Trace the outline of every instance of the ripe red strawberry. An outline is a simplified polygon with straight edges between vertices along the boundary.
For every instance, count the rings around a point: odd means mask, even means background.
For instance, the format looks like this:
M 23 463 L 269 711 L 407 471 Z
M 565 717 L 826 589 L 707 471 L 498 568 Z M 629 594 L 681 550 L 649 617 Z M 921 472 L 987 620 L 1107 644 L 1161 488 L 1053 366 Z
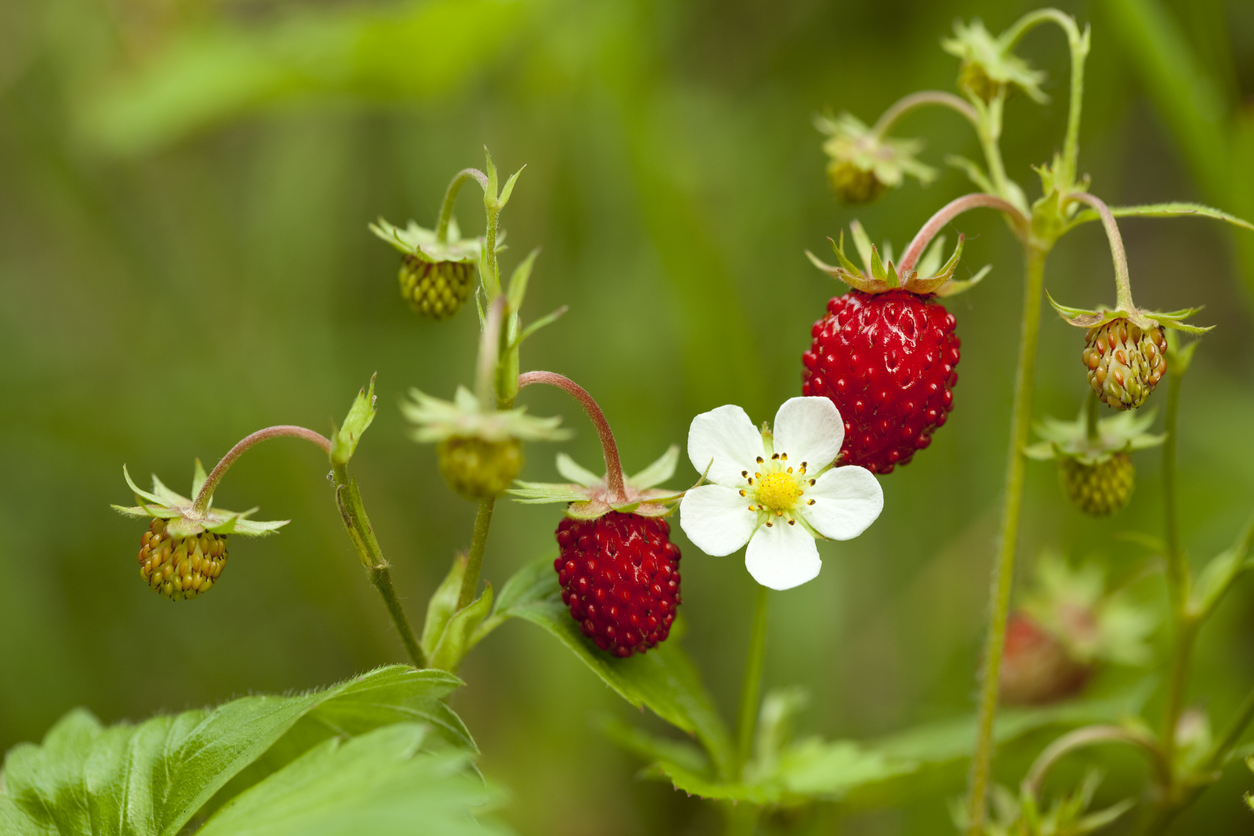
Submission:
M 621 657 L 644 652 L 667 638 L 680 598 L 679 548 L 669 540 L 670 527 L 664 519 L 611 511 L 594 519 L 563 518 L 556 533 L 561 555 L 554 563 L 563 589 L 562 598 L 582 631 L 602 649 Z
M 1002 699 L 1009 705 L 1038 705 L 1056 702 L 1075 695 L 1083 689 L 1094 672 L 1095 666 L 1075 659 L 1062 640 L 1047 630 L 1026 612 L 1016 612 L 1011 615 L 1007 625 L 1004 653 L 999 680 Z
M 811 348 L 803 354 L 803 395 L 830 397 L 845 421 L 845 439 L 837 461 L 843 465 L 859 465 L 875 473 L 890 473 L 896 466 L 908 463 L 916 451 L 930 445 L 932 433 L 946 422 L 952 403 L 952 389 L 958 380 L 955 369 L 960 357 L 960 339 L 954 334 L 955 318 L 931 296 L 897 289 L 871 294 L 856 289 L 828 301 L 828 314 L 813 325 Z

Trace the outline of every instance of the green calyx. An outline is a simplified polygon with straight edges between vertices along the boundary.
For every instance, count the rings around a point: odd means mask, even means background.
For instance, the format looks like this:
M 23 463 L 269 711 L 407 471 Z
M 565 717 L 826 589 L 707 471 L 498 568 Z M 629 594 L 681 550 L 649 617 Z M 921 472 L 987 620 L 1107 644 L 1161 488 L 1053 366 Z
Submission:
M 818 130 L 828 136 L 822 148 L 829 157 L 828 176 L 833 190 L 841 201 L 848 204 L 861 204 L 873 201 L 889 189 L 901 186 L 906 175 L 914 177 L 924 184 L 930 183 L 936 176 L 935 170 L 915 158 L 924 145 L 918 139 L 899 139 L 883 137 L 847 112 L 836 117 L 820 116 L 814 121 Z
M 992 35 L 978 18 L 969 24 L 955 22 L 954 37 L 942 40 L 942 49 L 961 60 L 958 86 L 965 93 L 985 103 L 990 102 L 1002 95 L 1020 91 L 1039 104 L 1047 104 L 1050 98 L 1039 88 L 1048 76 L 1043 72 L 1032 68 L 1028 63 L 1011 52 L 1008 45 Z
M 412 432 L 413 440 L 424 443 L 440 442 L 453 437 L 482 439 L 489 442 L 502 442 L 514 439 L 522 441 L 558 441 L 569 437 L 569 432 L 559 427 L 561 417 L 539 418 L 527 415 L 525 407 L 499 411 L 484 409 L 477 398 L 465 387 L 459 386 L 452 402 L 432 397 L 416 389 L 410 390 L 410 399 L 401 403 L 402 414 L 415 426 Z
M 1136 411 L 1128 411 L 1097 421 L 1095 433 L 1090 433 L 1086 406 L 1075 421 L 1062 421 L 1049 416 L 1034 425 L 1035 432 L 1043 440 L 1023 450 L 1025 455 L 1036 460 L 1072 459 L 1083 465 L 1095 465 L 1108 460 L 1114 456 L 1160 445 L 1164 442 L 1166 436 L 1147 433 L 1155 418 L 1152 408 L 1141 415 Z
M 380 217 L 377 222 L 369 225 L 370 230 L 377 236 L 401 252 L 424 262 L 433 263 L 445 262 L 477 264 L 483 248 L 483 240 L 479 238 L 462 239 L 456 220 L 450 221 L 446 240 L 441 241 L 435 231 L 423 228 L 411 220 L 405 230 L 395 226 Z M 504 248 L 500 242 L 504 238 L 503 234 L 498 237 L 497 252 Z
M 983 279 L 991 269 L 991 265 L 983 268 L 969 280 L 957 280 L 953 278 L 961 257 L 965 238 L 961 234 L 951 256 L 942 264 L 945 236 L 939 236 L 934 239 L 913 270 L 902 275 L 894 265 L 891 245 L 885 244 L 883 257 L 872 243 L 864 228 L 855 220 L 850 225 L 853 241 L 862 262 L 861 268 L 849 259 L 844 250 L 844 236 L 842 231 L 839 242 L 829 239 L 839 264 L 835 266 L 827 264 L 807 250 L 806 255 L 817 268 L 857 290 L 873 294 L 895 289 L 901 289 L 920 295 L 950 296 L 967 290 Z
M 1125 310 L 1118 307 L 1112 308 L 1084 309 L 1062 305 L 1053 299 L 1047 290 L 1046 295 L 1051 305 L 1064 321 L 1073 326 L 1087 329 L 1104 325 L 1119 319 L 1125 319 L 1140 328 L 1147 331 L 1156 327 L 1168 328 L 1192 334 L 1202 334 L 1214 329 L 1214 326 L 1201 327 L 1188 324 L 1182 321 L 1202 311 L 1201 307 L 1190 308 L 1167 312 L 1152 311 L 1137 309 Z
M 1022 608 L 1044 628 L 1064 643 L 1072 657 L 1083 663 L 1106 662 L 1137 667 L 1146 664 L 1154 657 L 1147 641 L 1156 624 L 1155 616 L 1139 608 L 1123 593 L 1109 589 L 1103 569 L 1096 562 L 1073 567 L 1059 554 L 1047 552 L 1040 557 L 1035 568 L 1033 586 L 1022 602 Z
M 638 473 L 624 479 L 624 498 L 609 497 L 608 474 L 599 476 L 584 468 L 564 453 L 557 454 L 557 469 L 570 483 L 564 484 L 517 482 L 515 487 L 507 491 L 521 504 L 568 503 L 566 515 L 578 519 L 594 519 L 613 511 L 649 517 L 661 517 L 671 514 L 684 493 L 655 488 L 673 476 L 679 459 L 679 448 L 673 444 L 660 458 Z
M 236 534 L 247 536 L 263 536 L 274 532 L 290 521 L 257 521 L 246 519 L 256 508 L 241 512 L 213 508 L 211 499 L 203 513 L 195 510 L 193 500 L 175 493 L 153 475 L 153 489 L 150 493 L 137 487 L 124 464 L 124 476 L 139 504 L 133 507 L 111 505 L 115 510 L 126 516 L 139 519 L 159 518 L 166 521 L 169 535 L 176 538 L 194 537 L 206 532 L 219 535 Z M 191 496 L 197 496 L 207 479 L 203 466 L 196 460 Z

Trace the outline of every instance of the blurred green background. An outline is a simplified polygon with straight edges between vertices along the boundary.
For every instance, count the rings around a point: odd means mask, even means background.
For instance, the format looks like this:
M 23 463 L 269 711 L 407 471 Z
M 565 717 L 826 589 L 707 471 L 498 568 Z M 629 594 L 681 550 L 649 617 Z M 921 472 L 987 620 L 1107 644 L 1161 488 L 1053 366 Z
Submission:
M 300 423 L 325 432 L 376 369 L 382 410 L 354 460 L 368 507 L 413 619 L 469 534 L 474 510 L 439 480 L 432 448 L 409 442 L 396 403 L 410 385 L 444 397 L 472 377 L 474 314 L 437 325 L 413 316 L 397 298 L 397 254 L 366 231 L 375 216 L 430 225 L 450 175 L 481 160 L 485 143 L 505 171 L 528 165 L 505 215 L 508 269 L 532 247 L 543 246 L 525 313 L 530 319 L 566 303 L 571 313 L 526 344 L 522 365 L 567 373 L 597 396 L 616 430 L 628 471 L 684 440 L 693 414 L 732 401 L 761 421 L 799 390 L 800 355 L 834 285 L 803 258 L 855 217 L 900 248 L 936 207 L 970 188 L 952 168 L 926 190 L 913 183 L 855 214 L 828 194 L 813 113 L 846 108 L 866 121 L 913 89 L 952 87 L 956 65 L 938 46 L 956 18 L 982 17 L 996 33 L 1035 4 L 987 0 L 733 0 L 437 0 L 430 2 L 284 2 L 280 0 L 9 0 L 0 4 L 0 747 L 36 738 L 69 707 L 87 704 L 107 722 L 215 702 L 248 692 L 312 688 L 404 656 L 339 524 L 320 456 L 294 440 L 252 451 L 218 491 L 221 504 L 294 520 L 280 537 L 233 543 L 230 569 L 214 595 L 175 606 L 144 588 L 133 561 L 141 529 L 107 507 L 128 500 L 121 464 L 186 490 L 195 456 L 212 462 L 242 436 L 269 423 Z M 857 542 L 825 545 L 819 580 L 775 597 L 766 682 L 811 690 L 804 730 L 859 738 L 970 711 L 1007 439 L 1021 285 L 1018 247 L 996 216 L 974 213 L 955 226 L 969 236 L 963 271 L 995 265 L 982 287 L 950 301 L 964 345 L 954 413 L 929 450 L 884 480 L 886 512 Z M 1093 26 L 1080 164 L 1109 203 L 1200 200 L 1254 216 L 1254 5 L 1244 0 L 1096 0 L 1058 5 Z M 633 779 L 638 765 L 592 728 L 598 713 L 633 714 L 561 647 L 530 625 L 511 622 L 471 654 L 455 704 L 479 739 L 484 772 L 514 793 L 503 816 L 526 834 L 708 833 L 716 812 L 666 786 Z M 1254 505 L 1254 239 L 1199 220 L 1128 220 L 1123 223 L 1138 304 L 1166 310 L 1204 303 L 1208 335 L 1185 385 L 1181 445 L 1185 531 L 1196 561 L 1225 547 Z M 1157 456 L 1141 454 L 1134 505 L 1106 525 L 1088 521 L 1064 502 L 1049 465 L 1032 464 L 1022 540 L 1023 568 L 1047 545 L 1126 571 L 1140 555 L 1117 531 L 1161 531 Z M 752 589 L 740 557 L 705 558 L 681 537 L 688 647 L 730 717 L 741 672 Z M 1003 148 L 1010 174 L 1036 196 L 1035 165 L 1062 143 L 1068 60 L 1062 35 L 1042 28 L 1020 50 L 1049 75 L 1050 106 L 1011 101 Z M 1222 725 L 1254 679 L 1254 593 L 1241 588 L 1204 634 L 1192 696 Z M 948 785 L 921 787 L 891 810 L 828 810 L 822 827 L 855 834 L 951 833 L 945 801 L 963 787 L 958 771 Z M 1072 305 L 1113 299 L 1112 266 L 1099 225 L 1065 238 L 1050 261 L 1046 287 Z M 1074 415 L 1085 391 L 1079 332 L 1045 315 L 1037 414 Z M 557 508 L 501 507 L 488 548 L 486 575 L 494 584 L 551 547 Z M 1247 833 L 1253 824 L 1240 799 L 1254 777 L 1233 767 L 1173 833 Z M 910 115 L 898 133 L 928 137 L 927 162 L 979 152 L 968 126 L 945 110 Z M 600 460 L 595 433 L 563 394 L 528 390 L 521 399 L 538 415 L 562 413 L 577 435 L 565 448 L 589 467 Z M 1111 771 L 1099 798 L 1111 801 L 1139 788 L 1143 767 L 1129 755 L 1097 751 L 1090 760 Z M 533 446 L 523 478 L 554 479 L 553 446 Z M 1003 780 L 1016 783 L 1039 742 L 1000 762 Z M 461 197 L 462 229 L 482 229 L 478 199 Z M 1148 606 L 1164 608 L 1158 579 L 1135 587 Z M 1144 674 L 1113 671 L 1093 686 L 1099 691 Z

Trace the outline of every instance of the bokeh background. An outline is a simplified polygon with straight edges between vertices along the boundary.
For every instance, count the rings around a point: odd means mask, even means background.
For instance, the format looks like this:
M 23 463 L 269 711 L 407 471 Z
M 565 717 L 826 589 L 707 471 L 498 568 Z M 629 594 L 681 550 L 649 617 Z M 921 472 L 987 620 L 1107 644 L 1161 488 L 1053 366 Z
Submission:
M 913 184 L 853 213 L 827 192 L 815 112 L 847 109 L 867 121 L 905 92 L 953 86 L 956 63 L 938 47 L 956 17 L 982 17 L 995 33 L 1034 5 L 1020 0 L 733 0 L 469 0 L 318 2 L 267 0 L 12 0 L 0 4 L 0 747 L 39 736 L 67 708 L 86 704 L 108 722 L 220 701 L 245 692 L 308 689 L 404 656 L 340 526 L 319 455 L 293 439 L 252 451 L 218 491 L 221 504 L 294 520 L 279 538 L 233 543 L 230 569 L 212 596 L 175 605 L 146 590 L 133 563 L 141 529 L 107 507 L 128 500 L 121 464 L 185 489 L 193 459 L 214 460 L 241 436 L 270 423 L 301 423 L 325 432 L 376 370 L 382 410 L 353 462 L 378 533 L 414 618 L 470 532 L 473 510 L 439 480 L 432 448 L 409 442 L 396 404 L 410 385 L 444 396 L 472 377 L 474 314 L 437 325 L 411 315 L 396 294 L 397 254 L 366 231 L 375 216 L 431 224 L 448 178 L 490 149 L 503 170 L 528 165 L 504 217 L 511 246 L 505 267 L 542 245 L 526 315 L 570 305 L 569 315 L 525 345 L 523 366 L 567 373 L 596 395 L 614 425 L 629 471 L 683 440 L 693 414 L 731 401 L 761 420 L 799 390 L 800 356 L 835 284 L 804 260 L 854 217 L 900 247 L 938 206 L 970 188 L 942 157 L 979 154 L 968 126 L 946 110 L 913 114 L 899 132 L 929 138 L 925 157 L 943 172 L 929 189 Z M 859 541 L 825 545 L 819 580 L 776 597 L 766 674 L 768 685 L 802 684 L 812 695 L 805 731 L 868 739 L 919 721 L 970 713 L 1007 440 L 1021 285 L 1018 247 L 995 215 L 974 213 L 955 226 L 969 236 L 964 271 L 995 265 L 982 287 L 950 301 L 964 345 L 954 412 L 929 449 L 883 481 L 887 510 Z M 1254 6 L 1244 0 L 1099 0 L 1058 4 L 1093 26 L 1081 163 L 1109 203 L 1197 200 L 1254 217 Z M 514 795 L 502 816 L 526 834 L 709 833 L 719 817 L 695 799 L 633 777 L 639 763 L 602 738 L 591 721 L 607 711 L 645 724 L 552 639 L 526 623 L 509 623 L 471 654 L 456 702 L 483 749 L 482 769 Z M 1185 535 L 1195 562 L 1224 548 L 1254 506 L 1254 238 L 1199 220 L 1123 222 L 1138 303 L 1168 309 L 1203 304 L 1212 325 L 1184 388 L 1181 446 Z M 1046 546 L 1126 572 L 1142 554 L 1117 533 L 1161 530 L 1157 456 L 1141 454 L 1133 507 L 1100 525 L 1067 506 L 1048 464 L 1031 466 L 1022 539 L 1023 577 Z M 752 590 L 740 558 L 707 559 L 678 535 L 684 550 L 685 642 L 730 717 L 741 671 Z M 1060 147 L 1066 107 L 1067 56 L 1062 35 L 1047 27 L 1029 36 L 1020 51 L 1049 73 L 1050 106 L 1012 100 L 1003 145 L 1009 172 L 1035 196 L 1034 165 Z M 1192 695 L 1221 725 L 1254 679 L 1254 593 L 1241 588 L 1203 634 Z M 950 833 L 946 802 L 962 790 L 961 771 L 878 810 L 826 810 L 824 833 Z M 1098 224 L 1066 237 L 1049 262 L 1048 290 L 1073 305 L 1112 299 L 1112 265 Z M 1079 332 L 1045 315 L 1037 415 L 1073 416 L 1085 391 Z M 551 548 L 558 509 L 504 505 L 491 534 L 485 574 L 495 583 Z M 1240 801 L 1254 776 L 1234 766 L 1173 833 L 1249 833 L 1253 822 Z M 560 392 L 525 392 L 535 414 L 563 414 L 577 435 L 565 448 L 588 467 L 599 464 L 595 432 Z M 1131 755 L 1098 751 L 1089 759 L 1110 771 L 1099 798 L 1111 802 L 1139 788 L 1143 767 Z M 553 446 L 532 447 L 524 477 L 554 479 Z M 457 210 L 464 230 L 483 228 L 478 202 L 467 188 Z M 1030 751 L 1001 760 L 1002 780 L 1017 783 Z M 1147 607 L 1164 608 L 1160 580 L 1134 587 Z M 1114 671 L 1093 685 L 1098 691 L 1145 674 Z

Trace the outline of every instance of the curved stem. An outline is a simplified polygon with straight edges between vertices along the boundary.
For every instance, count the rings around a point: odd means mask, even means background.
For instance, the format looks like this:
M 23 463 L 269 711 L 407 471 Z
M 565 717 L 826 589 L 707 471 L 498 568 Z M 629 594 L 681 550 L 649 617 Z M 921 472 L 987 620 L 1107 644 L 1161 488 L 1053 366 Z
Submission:
M 1053 22 L 1063 29 L 1067 37 L 1071 56 L 1071 73 L 1068 122 L 1065 135 L 1063 155 L 1063 170 L 1059 179 L 1063 188 L 1070 188 L 1075 182 L 1078 160 L 1078 135 L 1082 108 L 1084 79 L 1084 67 L 1089 47 L 1087 38 L 1082 35 L 1074 18 L 1057 9 L 1047 8 L 1028 13 L 1000 36 L 999 41 L 1005 51 L 1012 49 L 1030 30 L 1043 23 Z
M 955 95 L 940 91 L 921 91 L 903 97 L 884 111 L 871 130 L 872 136 L 879 140 L 894 123 L 908 112 L 923 106 L 934 105 L 950 108 L 965 117 L 978 131 L 980 127 L 980 118 L 975 109 L 966 101 Z
M 437 241 L 443 243 L 447 241 L 447 235 L 455 202 L 461 188 L 467 181 L 472 179 L 479 183 L 483 189 L 488 190 L 488 178 L 483 172 L 473 168 L 468 168 L 457 173 L 450 183 L 442 203 L 436 230 Z
M 756 591 L 749 647 L 740 699 L 737 728 L 737 776 L 741 776 L 751 754 L 759 709 L 761 680 L 764 663 L 769 599 L 770 589 L 755 582 Z
M 319 446 L 329 457 L 333 448 L 330 440 L 318 433 L 300 426 L 288 425 L 279 425 L 260 430 L 249 435 L 236 444 L 218 463 L 210 473 L 193 503 L 192 512 L 198 514 L 205 513 L 209 502 L 218 485 L 229 468 L 249 449 L 255 445 L 267 440 L 280 437 L 292 437 L 304 439 Z
M 1011 593 L 1018 527 L 1025 480 L 1025 461 L 1023 450 L 1026 445 L 1031 418 L 1046 251 L 1030 246 L 1026 250 L 1026 272 L 1019 354 L 1006 476 L 999 554 L 993 566 L 988 631 L 984 653 L 976 742 L 969 779 L 968 812 L 968 833 L 972 836 L 982 836 L 994 744 L 993 729 L 999 696 L 999 682 Z
M 519 376 L 519 388 L 536 383 L 551 385 L 568 392 L 580 403 L 597 430 L 601 443 L 607 470 L 607 491 L 610 502 L 626 502 L 625 482 L 616 443 L 610 426 L 598 404 L 583 388 L 573 381 L 560 374 L 544 371 L 529 371 Z
M 1028 233 L 1029 223 L 1027 217 L 1013 204 L 999 197 L 983 193 L 972 193 L 954 200 L 935 213 L 918 232 L 903 253 L 898 272 L 903 276 L 912 271 L 928 245 L 939 232 L 958 215 L 975 208 L 990 208 L 1000 210 L 1008 215 L 1018 235 L 1023 239 Z
M 1160 785 L 1170 781 L 1171 770 L 1156 742 L 1151 736 L 1113 725 L 1102 725 L 1081 728 L 1059 737 L 1043 750 L 1031 767 L 1021 786 L 1033 798 L 1039 801 L 1040 790 L 1048 771 L 1063 757 L 1073 751 L 1097 744 L 1114 742 L 1136 746 L 1147 754 Z
M 1117 293 L 1117 309 L 1129 313 L 1135 312 L 1130 287 L 1130 278 L 1126 254 L 1121 235 L 1114 217 L 1106 203 L 1099 198 L 1086 192 L 1072 192 L 1067 195 L 1067 200 L 1075 200 L 1088 204 L 1099 213 L 1108 238 L 1116 275 Z

